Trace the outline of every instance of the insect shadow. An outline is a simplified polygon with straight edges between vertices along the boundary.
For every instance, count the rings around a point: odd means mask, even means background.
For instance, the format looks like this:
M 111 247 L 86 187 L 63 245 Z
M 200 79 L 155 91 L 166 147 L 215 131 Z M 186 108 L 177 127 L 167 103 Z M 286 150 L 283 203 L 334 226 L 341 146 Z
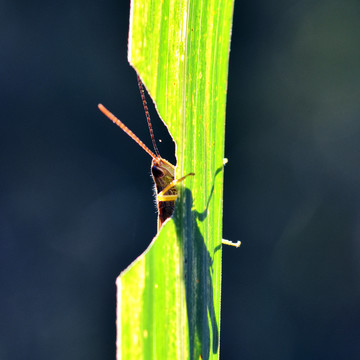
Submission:
M 210 255 L 198 225 L 198 221 L 203 222 L 207 216 L 210 200 L 213 194 L 215 181 L 216 176 L 222 171 L 223 167 L 219 167 L 214 174 L 212 187 L 205 210 L 201 213 L 193 209 L 193 197 L 192 193 L 188 188 L 182 189 L 179 201 L 181 201 L 182 206 L 177 207 L 173 216 L 178 237 L 182 243 L 184 258 L 185 285 L 187 309 L 189 333 L 190 359 L 209 359 L 210 350 L 212 346 L 212 353 L 217 354 L 219 346 L 219 328 L 216 318 L 213 299 L 212 271 L 213 258 L 214 254 L 221 248 L 221 245 L 215 248 L 214 253 Z M 200 354 L 197 344 L 202 343 Z M 212 344 L 210 344 L 210 332 L 212 335 Z

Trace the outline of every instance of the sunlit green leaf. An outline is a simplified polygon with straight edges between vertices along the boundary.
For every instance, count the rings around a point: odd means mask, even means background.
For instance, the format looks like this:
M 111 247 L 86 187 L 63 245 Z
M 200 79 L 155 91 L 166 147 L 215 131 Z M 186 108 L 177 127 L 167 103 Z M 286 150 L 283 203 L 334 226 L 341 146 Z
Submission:
M 195 177 L 189 177 L 179 185 L 179 196 L 173 218 L 168 221 L 146 251 L 126 270 L 118 278 L 117 342 L 119 359 L 218 359 L 219 353 L 221 273 L 222 203 L 225 108 L 229 51 L 233 6 L 233 0 L 133 0 L 131 6 L 129 45 L 129 61 L 139 74 L 156 105 L 160 116 L 166 124 L 176 144 L 177 178 L 191 172 L 195 173 Z

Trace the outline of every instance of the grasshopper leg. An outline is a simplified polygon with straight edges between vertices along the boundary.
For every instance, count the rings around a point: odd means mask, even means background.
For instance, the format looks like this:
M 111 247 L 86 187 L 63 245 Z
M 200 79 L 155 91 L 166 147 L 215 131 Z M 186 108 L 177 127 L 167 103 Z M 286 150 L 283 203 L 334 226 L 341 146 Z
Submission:
M 157 197 L 158 201 L 175 201 L 177 197 L 177 195 L 165 195 L 165 193 L 175 186 L 180 182 L 184 180 L 187 176 L 193 176 L 196 174 L 192 173 L 190 173 L 178 179 L 175 179 L 169 184 L 159 193 Z
M 232 246 L 237 248 L 240 247 L 241 243 L 241 241 L 238 241 L 234 242 L 229 240 L 223 239 L 222 240 L 222 244 Z
M 177 199 L 177 195 L 165 195 L 161 193 L 163 192 L 159 193 L 157 198 L 159 202 L 174 201 Z

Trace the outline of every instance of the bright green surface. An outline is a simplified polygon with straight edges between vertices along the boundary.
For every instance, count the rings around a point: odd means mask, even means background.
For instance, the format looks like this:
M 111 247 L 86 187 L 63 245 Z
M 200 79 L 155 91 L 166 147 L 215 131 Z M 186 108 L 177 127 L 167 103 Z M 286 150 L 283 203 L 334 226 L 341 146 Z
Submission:
M 177 167 L 176 174 L 180 177 L 190 172 L 195 172 L 195 177 L 190 177 L 179 186 L 180 194 L 174 216 L 162 229 L 159 235 L 146 252 L 118 277 L 118 359 L 218 359 L 219 352 L 221 273 L 222 201 L 225 110 L 229 50 L 233 5 L 233 0 L 199 0 L 185 1 L 133 0 L 130 20 L 129 51 L 129 61 L 135 67 L 154 101 L 161 117 L 168 126 L 176 144 Z

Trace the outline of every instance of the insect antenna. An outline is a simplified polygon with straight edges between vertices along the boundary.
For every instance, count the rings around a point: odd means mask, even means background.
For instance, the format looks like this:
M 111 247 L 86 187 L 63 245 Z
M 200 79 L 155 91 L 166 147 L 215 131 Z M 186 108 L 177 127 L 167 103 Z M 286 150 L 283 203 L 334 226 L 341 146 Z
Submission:
M 101 104 L 98 104 L 98 107 L 101 112 L 117 125 L 129 136 L 141 147 L 154 159 L 158 159 L 160 156 L 155 155 L 135 134 L 113 114 Z
M 153 145 L 154 150 L 158 158 L 159 157 L 160 158 L 161 157 L 157 147 L 153 131 L 151 123 L 150 115 L 148 109 L 143 86 L 142 82 L 138 74 L 137 75 L 138 85 L 140 92 L 146 117 L 150 133 L 151 138 Z

